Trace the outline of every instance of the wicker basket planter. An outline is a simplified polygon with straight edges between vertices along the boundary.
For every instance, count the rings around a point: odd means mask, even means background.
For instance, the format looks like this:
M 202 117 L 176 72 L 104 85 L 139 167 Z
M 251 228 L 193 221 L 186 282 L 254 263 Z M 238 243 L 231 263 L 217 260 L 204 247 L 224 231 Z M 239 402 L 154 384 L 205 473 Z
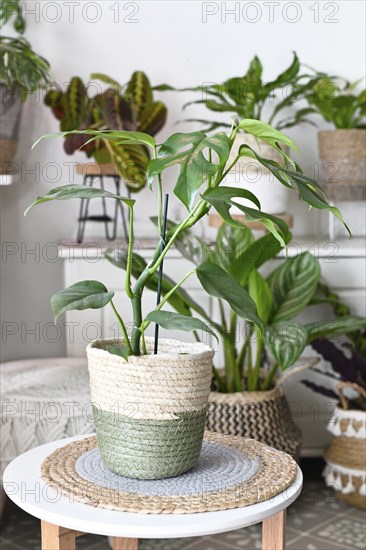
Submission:
M 339 499 L 353 506 L 366 509 L 366 411 L 356 410 L 349 410 L 337 407 L 328 425 L 328 430 L 334 435 L 331 443 L 325 454 L 325 459 L 327 464 L 324 472 L 324 476 L 327 484 L 335 489 L 336 495 Z
M 366 129 L 340 129 L 331 131 L 322 131 L 318 133 L 319 152 L 323 167 L 324 184 L 328 186 L 349 186 L 349 198 L 352 199 L 352 186 L 356 190 L 365 185 L 365 180 L 366 160 L 365 156 L 366 144 Z
M 159 355 L 152 355 L 153 339 L 146 338 L 149 356 L 130 356 L 128 363 L 121 357 L 108 353 L 105 349 L 106 344 L 115 343 L 115 340 L 96 341 L 88 345 L 87 351 L 94 416 L 98 446 L 104 462 L 108 469 L 118 474 L 133 478 L 146 479 L 158 479 L 178 475 L 193 467 L 200 454 L 205 424 L 212 369 L 213 352 L 209 346 L 198 343 L 189 344 L 173 340 L 159 340 Z
M 279 450 L 287 453 L 298 459 L 302 443 L 301 432 L 292 419 L 291 412 L 286 398 L 280 386 L 268 391 L 227 393 L 211 392 L 209 399 L 209 405 L 206 426 L 208 430 L 255 439 Z
M 0 82 L 0 113 L 2 124 L 1 122 L 0 139 L 0 157 L 1 161 L 0 166 L 0 174 L 6 174 L 13 172 L 10 165 L 12 163 L 16 153 L 22 105 L 19 90 L 16 86 L 11 91 L 4 83 Z

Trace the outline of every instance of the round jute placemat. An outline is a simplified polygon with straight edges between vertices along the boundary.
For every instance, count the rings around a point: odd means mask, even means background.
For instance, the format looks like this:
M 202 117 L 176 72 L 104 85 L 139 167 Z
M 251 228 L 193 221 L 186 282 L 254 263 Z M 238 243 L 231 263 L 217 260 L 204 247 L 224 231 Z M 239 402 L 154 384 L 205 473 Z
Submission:
M 193 469 L 177 477 L 159 480 L 139 480 L 118 476 L 106 468 L 100 456 L 95 436 L 73 442 L 58 449 L 46 458 L 41 467 L 41 477 L 48 484 L 75 501 L 98 507 L 127 512 L 150 513 L 192 513 L 230 509 L 254 504 L 271 498 L 287 488 L 296 478 L 296 462 L 288 455 L 254 440 L 210 432 L 206 432 L 199 461 Z

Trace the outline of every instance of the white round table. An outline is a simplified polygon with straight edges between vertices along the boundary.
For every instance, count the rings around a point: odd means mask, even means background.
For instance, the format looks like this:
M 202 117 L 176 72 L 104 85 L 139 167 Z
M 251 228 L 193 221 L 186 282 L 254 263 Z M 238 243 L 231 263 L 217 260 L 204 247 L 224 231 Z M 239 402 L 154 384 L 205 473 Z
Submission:
M 83 437 L 73 437 L 42 445 L 19 456 L 10 463 L 6 469 L 3 477 L 4 489 L 10 499 L 23 510 L 41 520 L 43 550 L 74 550 L 76 537 L 89 533 L 113 537 L 113 550 L 138 550 L 138 539 L 159 538 L 179 538 L 208 535 L 239 529 L 263 521 L 262 550 L 283 550 L 285 546 L 286 509 L 299 496 L 302 486 L 302 474 L 299 467 L 294 482 L 284 491 L 269 500 L 250 506 L 222 511 L 190 514 L 148 514 L 120 512 L 91 506 L 73 501 L 72 497 L 61 496 L 60 492 L 44 483 L 40 477 L 40 470 L 43 460 L 56 449 Z

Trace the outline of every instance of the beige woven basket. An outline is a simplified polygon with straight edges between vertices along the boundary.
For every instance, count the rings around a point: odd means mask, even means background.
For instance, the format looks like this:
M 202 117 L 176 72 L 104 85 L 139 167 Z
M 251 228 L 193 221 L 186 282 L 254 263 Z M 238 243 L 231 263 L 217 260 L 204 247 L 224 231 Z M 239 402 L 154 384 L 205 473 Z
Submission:
M 339 129 L 331 131 L 322 131 L 318 133 L 319 152 L 322 163 L 324 183 L 335 185 L 356 185 L 365 184 L 366 156 L 366 129 Z
M 349 387 L 357 391 L 366 398 L 366 391 L 356 384 L 344 382 L 338 386 L 342 408 L 336 408 L 327 428 L 333 435 L 333 439 L 325 454 L 326 466 L 324 473 L 326 484 L 334 488 L 338 498 L 353 506 L 366 509 L 366 411 L 356 410 L 348 410 L 348 402 L 343 393 L 343 389 Z
M 105 464 L 111 471 L 129 477 L 144 479 L 158 479 L 181 474 L 194 466 L 201 451 L 211 379 L 213 352 L 209 346 L 199 343 L 184 343 L 173 340 L 159 340 L 159 355 L 153 355 L 153 338 L 146 338 L 148 356 L 130 356 L 127 363 L 123 358 L 105 351 L 106 344 L 119 343 L 115 339 L 92 342 L 87 348 L 92 400 L 98 445 Z

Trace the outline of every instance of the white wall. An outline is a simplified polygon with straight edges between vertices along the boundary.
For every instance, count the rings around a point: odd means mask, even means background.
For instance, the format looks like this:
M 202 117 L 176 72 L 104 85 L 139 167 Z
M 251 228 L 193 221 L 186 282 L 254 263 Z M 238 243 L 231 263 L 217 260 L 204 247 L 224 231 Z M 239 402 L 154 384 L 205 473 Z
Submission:
M 146 70 L 153 84 L 168 82 L 179 87 L 221 80 L 244 72 L 253 55 L 258 54 L 266 68 L 264 78 L 272 79 L 291 62 L 292 50 L 296 51 L 302 61 L 318 69 L 343 75 L 353 81 L 364 74 L 364 3 L 356 1 L 318 2 L 226 2 L 226 9 L 235 8 L 236 15 L 225 14 L 225 2 L 113 2 L 105 1 L 53 2 L 46 0 L 41 2 L 26 2 L 28 29 L 27 35 L 35 49 L 50 61 L 56 82 L 64 84 L 75 74 L 87 79 L 91 72 L 105 72 L 124 83 L 135 69 Z M 62 355 L 65 349 L 63 337 L 57 338 L 48 323 L 53 322 L 48 297 L 63 286 L 61 261 L 53 261 L 56 246 L 47 244 L 74 237 L 78 204 L 58 203 L 41 206 L 24 219 L 23 210 L 37 196 L 53 187 L 70 182 L 68 162 L 74 162 L 78 158 L 64 155 L 61 141 L 45 141 L 31 152 L 31 145 L 40 134 L 58 129 L 58 123 L 40 101 L 33 98 L 25 105 L 18 158 L 20 170 L 19 182 L 1 190 L 2 264 L 2 360 Z M 311 165 L 317 161 L 316 130 L 311 127 L 302 127 L 289 132 L 301 149 L 301 166 L 311 175 Z M 320 221 L 317 213 L 306 214 L 306 208 L 293 197 L 291 208 L 296 218 L 295 233 L 320 236 L 319 227 L 324 227 L 326 215 Z M 168 124 L 161 135 L 162 139 L 177 129 L 175 121 L 182 118 L 180 107 L 188 96 L 164 94 L 163 99 L 169 106 Z M 147 190 L 141 196 L 140 217 L 151 212 L 151 194 Z M 352 205 L 351 225 L 361 214 Z M 208 116 L 208 112 L 195 110 L 190 113 Z M 180 130 L 193 129 L 192 125 L 181 125 Z M 203 14 L 213 12 L 203 23 Z M 28 173 L 36 168 L 38 175 Z M 34 328 L 37 334 L 26 333 Z

